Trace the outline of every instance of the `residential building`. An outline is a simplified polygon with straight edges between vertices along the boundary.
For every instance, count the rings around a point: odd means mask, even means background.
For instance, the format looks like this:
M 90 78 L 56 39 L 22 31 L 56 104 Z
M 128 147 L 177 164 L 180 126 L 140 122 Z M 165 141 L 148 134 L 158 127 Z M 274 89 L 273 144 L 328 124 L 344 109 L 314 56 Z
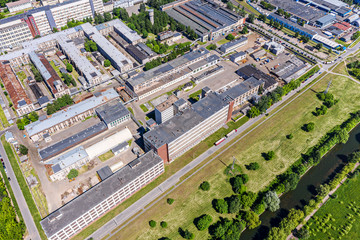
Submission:
M 37 54 L 34 52 L 30 52 L 29 56 L 31 60 L 34 65 L 39 71 L 43 78 L 46 84 L 46 85 L 52 94 L 55 98 L 58 98 L 64 95 L 69 94 L 70 96 L 70 91 L 68 87 L 63 83 L 61 79 L 48 61 L 43 54 Z
M 247 44 L 248 40 L 248 38 L 246 37 L 241 37 L 229 42 L 222 45 L 221 45 L 219 49 L 224 53 L 228 53 L 236 50 L 236 49 L 241 47 Z
M 46 119 L 42 121 L 39 120 L 30 124 L 25 126 L 25 130 L 28 136 L 31 140 L 35 142 L 43 139 L 43 135 L 47 133 L 50 135 L 67 128 L 83 120 L 88 117 L 93 116 L 96 108 L 116 98 L 119 96 L 115 90 L 111 88 L 105 91 L 95 93 L 93 97 L 89 98 L 71 106 L 54 114 L 53 114 Z
M 10 13 L 16 12 L 19 11 L 26 9 L 32 8 L 32 5 L 30 0 L 20 0 L 18 1 L 6 3 L 6 7 L 7 7 Z
M 178 0 L 161 6 L 161 10 L 166 12 L 170 17 L 194 30 L 195 32 L 203 42 L 213 40 L 221 36 L 236 30 L 240 28 L 245 22 L 245 18 L 240 17 L 239 15 L 229 10 L 218 5 L 214 1 L 188 0 Z
M 173 104 L 179 99 L 174 95 L 170 95 L 167 100 L 159 104 L 160 105 L 155 106 L 155 119 L 157 124 L 161 124 L 161 123 L 165 122 L 170 119 L 175 115 L 175 110 Z
M 126 85 L 141 99 L 151 95 L 188 77 L 198 72 L 216 64 L 219 60 L 219 56 L 215 55 L 210 56 L 210 52 L 203 48 L 199 48 L 201 49 L 194 50 L 166 63 L 142 73 L 139 74 L 127 80 Z
M 122 104 L 120 100 L 116 99 L 116 100 L 111 101 L 99 107 L 95 110 L 100 119 L 106 124 L 109 129 L 110 129 L 119 125 L 131 119 L 130 113 L 126 107 Z
M 46 217 L 40 222 L 43 228 L 45 233 L 49 240 L 65 240 L 70 238 L 93 222 L 136 192 L 159 176 L 164 172 L 164 164 L 161 158 L 152 151 L 150 151 L 131 162 L 79 196 L 53 212 Z
M 2 81 L 7 92 L 8 93 L 14 108 L 19 116 L 22 116 L 31 112 L 35 110 L 35 108 L 33 104 L 26 94 L 26 93 L 22 86 L 20 82 L 17 78 L 10 65 L 5 62 L 0 62 L 0 78 Z
M 45 167 L 47 170 L 49 176 L 52 181 L 58 181 L 62 180 L 66 178 L 71 169 L 79 169 L 89 161 L 89 157 L 83 147 L 78 147 L 55 158 L 47 162 L 46 161 Z

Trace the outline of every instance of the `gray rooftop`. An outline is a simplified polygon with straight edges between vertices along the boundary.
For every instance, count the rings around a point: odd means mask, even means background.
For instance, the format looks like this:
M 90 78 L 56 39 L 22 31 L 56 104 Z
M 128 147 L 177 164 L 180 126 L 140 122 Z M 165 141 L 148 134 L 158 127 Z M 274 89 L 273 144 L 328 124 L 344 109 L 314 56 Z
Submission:
M 221 51 L 225 52 L 226 49 L 232 48 L 248 40 L 248 38 L 246 37 L 241 37 L 239 38 L 238 38 L 232 41 L 226 43 L 221 46 L 220 49 Z
M 308 29 L 298 24 L 291 21 L 276 14 L 272 13 L 268 16 L 270 16 L 283 22 L 296 28 L 313 36 L 315 36 L 317 33 L 314 31 L 310 29 Z
M 249 64 L 239 69 L 235 72 L 245 79 L 247 79 L 251 77 L 255 77 L 256 79 L 261 80 L 265 82 L 264 88 L 266 89 L 271 86 L 277 83 L 277 81 L 272 77 L 263 72 L 259 69 L 250 64 Z
M 80 147 L 76 148 L 65 153 L 56 158 L 55 158 L 45 164 L 53 165 L 52 166 L 53 172 L 56 173 L 70 166 L 83 159 L 88 157 L 88 155 L 87 153 L 81 145 Z
M 156 127 L 152 130 L 145 133 L 144 138 L 151 142 L 157 148 L 161 147 L 162 145 L 167 144 L 173 141 L 179 137 L 184 134 L 197 125 L 202 122 L 207 118 L 228 105 L 229 104 L 216 93 L 210 93 L 204 98 L 193 104 L 192 107 L 185 110 L 181 113 L 172 118 Z
M 236 58 L 246 55 L 246 52 L 242 51 L 238 52 L 237 52 L 231 55 L 230 57 L 235 58 Z
M 332 22 L 336 20 L 336 17 L 333 15 L 329 14 L 324 16 L 323 16 L 316 20 L 317 23 L 324 25 Z
M 192 51 L 185 54 L 173 60 L 163 64 L 159 66 L 142 73 L 141 73 L 134 77 L 127 80 L 132 86 L 140 85 L 141 84 L 153 78 L 169 71 L 175 68 L 177 68 L 186 63 L 194 60 L 204 56 L 205 55 L 209 54 L 209 51 L 203 48 L 200 48 L 202 49 Z
M 131 167 L 132 162 L 122 168 L 103 181 L 102 181 L 82 194 L 50 214 L 40 222 L 47 236 L 49 237 L 53 235 L 70 223 L 87 212 L 94 207 L 110 196 L 124 187 L 125 185 L 134 180 L 152 167 L 164 161 L 152 151 L 151 150 L 133 161 L 138 161 L 141 163 L 136 165 L 136 167 Z
M 96 135 L 101 132 L 107 129 L 107 128 L 104 122 L 100 122 L 82 131 L 52 145 L 46 148 L 40 150 L 39 153 L 41 159 L 44 160 L 48 159 L 71 147 L 84 141 L 92 136 Z
M 221 97 L 226 98 L 230 100 L 233 100 L 252 89 L 265 83 L 264 82 L 264 81 L 256 79 L 257 78 L 251 77 L 241 83 L 229 89 L 221 94 Z
M 174 101 L 174 105 L 178 107 L 182 106 L 183 105 L 188 103 L 185 99 L 181 98 L 180 98 L 175 102 Z
M 39 71 L 42 76 L 46 81 L 50 79 L 51 78 L 51 74 L 49 72 L 41 61 L 38 55 L 33 51 L 32 50 L 29 54 L 29 56 L 31 60 L 35 66 Z
M 102 168 L 97 171 L 97 173 L 99 176 L 101 180 L 102 181 L 111 176 L 113 173 L 110 167 L 108 166 L 106 166 Z
M 117 120 L 130 114 L 130 113 L 127 108 L 125 108 L 121 101 L 117 99 L 107 103 L 97 108 L 96 109 L 95 111 L 106 124 L 110 124 L 112 122 Z
M 126 40 L 132 43 L 141 40 L 141 38 L 137 33 L 137 32 L 131 29 L 124 23 L 118 19 L 116 19 L 109 22 L 107 23 L 110 24 L 118 31 L 122 33 L 123 37 L 127 38 Z
M 111 149 L 112 152 L 116 152 L 124 148 L 129 145 L 128 142 L 125 141 L 123 142 Z
M 99 97 L 94 96 L 79 103 L 73 105 L 67 108 L 52 115 L 48 118 L 46 120 L 40 121 L 39 120 L 28 125 L 24 127 L 30 137 L 64 121 L 96 107 L 105 103 L 108 101 L 118 97 L 119 96 L 115 90 L 112 88 L 100 93 Z

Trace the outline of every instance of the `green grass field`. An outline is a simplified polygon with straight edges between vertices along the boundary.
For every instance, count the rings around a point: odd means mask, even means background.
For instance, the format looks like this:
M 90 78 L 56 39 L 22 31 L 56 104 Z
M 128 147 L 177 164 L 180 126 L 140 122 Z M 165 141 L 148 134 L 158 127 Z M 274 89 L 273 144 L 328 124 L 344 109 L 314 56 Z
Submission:
M 332 72 L 341 74 L 345 75 L 349 75 L 347 71 L 345 62 L 342 62 L 338 64 L 332 71 Z
M 110 149 L 109 151 L 103 154 L 98 157 L 100 161 L 104 162 L 105 161 L 113 157 L 114 155 L 114 154 Z
M 228 40 L 224 38 L 224 39 L 221 40 L 217 42 L 218 45 L 222 45 L 230 41 Z
M 360 177 L 358 176 L 354 178 L 346 181 L 335 193 L 338 197 L 335 199 L 329 199 L 315 214 L 307 223 L 304 227 L 310 230 L 310 239 L 312 240 L 325 239 L 333 239 L 352 240 L 359 239 L 360 225 L 360 210 L 359 206 L 360 202 Z
M 113 239 L 157 239 L 165 236 L 174 239 L 182 239 L 176 230 L 180 227 L 191 230 L 195 235 L 195 239 L 208 239 L 207 231 L 201 232 L 197 231 L 192 223 L 194 218 L 206 213 L 212 215 L 215 221 L 218 216 L 211 207 L 212 198 L 226 197 L 232 194 L 227 178 L 223 173 L 225 166 L 233 161 L 232 156 L 236 157 L 242 167 L 243 171 L 249 175 L 250 180 L 247 184 L 248 190 L 258 192 L 270 183 L 276 175 L 282 173 L 293 163 L 309 148 L 315 144 L 330 129 L 347 119 L 349 113 L 359 109 L 360 105 L 360 86 L 347 78 L 330 74 L 317 84 L 245 137 L 228 151 L 223 154 L 167 196 L 176 200 L 171 206 L 166 204 L 166 198 L 156 204 L 117 234 Z M 316 118 L 312 113 L 321 103 L 316 97 L 316 92 L 325 90 L 327 83 L 332 78 L 332 85 L 330 92 L 334 94 L 335 98 L 340 99 L 339 103 L 328 111 L 326 115 Z M 159 222 L 166 221 L 169 228 L 163 229 L 157 227 L 151 230 L 147 222 L 152 219 Z M 206 179 L 212 186 L 210 191 L 205 193 L 198 190 L 199 184 Z M 275 159 L 266 162 L 260 154 L 271 150 L 275 151 L 276 155 Z M 311 121 L 315 123 L 315 128 L 313 132 L 307 133 L 302 130 L 300 126 Z M 257 161 L 261 167 L 256 171 L 247 171 L 243 165 Z M 295 136 L 290 141 L 285 136 L 291 133 Z

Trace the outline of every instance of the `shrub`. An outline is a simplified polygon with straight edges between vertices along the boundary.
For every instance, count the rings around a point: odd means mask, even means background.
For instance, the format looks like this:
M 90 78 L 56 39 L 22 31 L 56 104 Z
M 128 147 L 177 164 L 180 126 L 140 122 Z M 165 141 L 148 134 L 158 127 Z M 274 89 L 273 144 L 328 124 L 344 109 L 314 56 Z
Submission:
M 204 191 L 209 191 L 210 190 L 210 186 L 209 182 L 205 181 L 200 184 L 199 188 Z
M 305 124 L 304 124 L 302 128 L 304 131 L 309 132 L 313 131 L 315 126 L 316 125 L 312 122 L 309 123 Z
M 247 169 L 250 170 L 256 170 L 260 168 L 260 167 L 259 163 L 255 162 L 253 162 L 247 165 L 246 166 Z
M 109 67 L 111 64 L 110 60 L 106 59 L 104 62 L 104 67 Z
M 152 220 L 149 221 L 149 226 L 152 228 L 156 227 L 156 221 Z
M 173 204 L 174 200 L 175 199 L 169 198 L 168 197 L 167 202 L 169 205 Z
M 182 228 L 178 228 L 180 229 L 178 230 L 180 235 L 185 239 L 194 239 L 194 234 L 189 231 L 188 229 L 184 230 Z
M 264 159 L 268 161 L 273 159 L 275 156 L 275 155 L 274 151 L 270 151 L 266 153 L 262 153 L 262 154 L 264 158 Z
M 232 34 L 228 34 L 226 37 L 227 40 L 231 41 L 235 39 L 235 38 Z
M 223 214 L 224 213 L 228 213 L 228 206 L 227 202 L 223 199 L 214 199 L 213 202 L 213 206 L 216 212 Z
M 75 169 L 71 169 L 67 176 L 69 178 L 67 179 L 72 179 L 77 177 L 78 175 L 78 171 Z
M 202 231 L 208 228 L 210 225 L 213 219 L 212 218 L 210 215 L 205 214 L 199 217 L 194 220 L 194 224 L 199 231 Z
M 285 137 L 288 139 L 292 139 L 293 138 L 293 134 L 289 134 Z
M 162 228 L 166 228 L 168 226 L 167 222 L 163 221 L 161 221 L 160 225 Z
M 28 153 L 28 148 L 25 146 L 21 144 L 20 145 L 19 150 L 22 155 L 27 155 Z

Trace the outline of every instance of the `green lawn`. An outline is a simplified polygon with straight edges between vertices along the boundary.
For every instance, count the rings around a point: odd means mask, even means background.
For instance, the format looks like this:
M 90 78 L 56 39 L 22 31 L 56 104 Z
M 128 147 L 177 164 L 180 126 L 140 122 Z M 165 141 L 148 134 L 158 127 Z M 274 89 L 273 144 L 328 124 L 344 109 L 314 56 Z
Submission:
M 347 43 L 338 39 L 335 39 L 335 42 L 340 44 L 346 47 L 347 47 L 351 44 L 349 43 Z
M 226 165 L 232 163 L 234 155 L 242 167 L 243 171 L 249 175 L 250 180 L 247 184 L 248 190 L 255 192 L 262 190 L 277 175 L 283 172 L 293 163 L 308 149 L 317 143 L 320 138 L 328 131 L 348 118 L 348 114 L 359 109 L 360 105 L 360 86 L 347 78 L 329 75 L 264 123 L 254 130 L 217 159 L 208 165 L 165 198 L 175 198 L 175 203 L 170 206 L 165 203 L 165 199 L 156 204 L 117 234 L 114 238 L 129 239 L 157 239 L 165 236 L 174 239 L 182 239 L 177 232 L 178 227 L 187 228 L 195 234 L 195 239 L 208 239 L 208 233 L 197 231 L 192 223 L 195 217 L 205 213 L 218 217 L 212 209 L 211 202 L 213 198 L 230 196 L 232 192 L 227 181 L 227 177 L 223 173 Z M 320 106 L 321 102 L 316 97 L 316 92 L 325 90 L 330 78 L 333 82 L 330 92 L 334 94 L 335 98 L 340 99 L 339 103 L 328 111 L 326 115 L 316 118 L 312 113 L 316 106 Z M 150 229 L 147 222 L 152 219 L 159 221 L 166 221 L 170 227 L 164 229 L 156 228 Z M 205 180 L 209 181 L 213 187 L 208 193 L 199 192 L 198 185 Z M 265 161 L 260 154 L 271 150 L 275 151 L 276 158 L 270 161 Z M 311 121 L 315 123 L 315 128 L 313 132 L 308 133 L 301 130 L 301 126 Z M 260 169 L 256 171 L 247 171 L 243 165 L 257 161 L 260 165 Z M 287 139 L 286 135 L 291 133 L 295 136 L 292 140 Z M 178 158 L 174 163 L 182 159 Z
M 9 126 L 10 126 L 10 125 L 7 119 L 1 106 L 0 107 L 0 119 L 2 123 L 2 125 L 0 125 L 0 129 L 3 129 L 4 126 L 5 128 Z
M 11 164 L 11 166 L 14 172 L 21 189 L 33 219 L 42 239 L 47 239 L 45 234 L 40 224 L 41 218 L 40 214 L 33 199 L 25 179 L 21 171 L 20 167 L 12 149 L 11 145 L 5 140 L 5 136 L 1 136 L 1 141 L 5 149 L 7 155 Z
M 132 115 L 134 115 L 134 112 L 132 108 L 130 107 L 126 108 L 131 112 Z
M 149 111 L 149 109 L 143 104 L 141 104 L 140 107 L 145 113 Z
M 324 239 L 333 239 L 352 240 L 359 239 L 360 235 L 360 206 L 359 208 L 360 200 L 360 178 L 359 176 L 346 181 L 335 193 L 338 197 L 335 199 L 329 199 L 315 214 L 304 227 L 310 230 L 311 236 L 309 239 L 313 240 Z
M 21 71 L 17 73 L 17 75 L 22 82 L 25 78 L 26 80 L 26 74 L 22 71 Z
M 230 41 L 228 40 L 224 38 L 224 39 L 221 40 L 217 42 L 218 45 L 222 45 Z
M 98 157 L 100 161 L 104 162 L 105 161 L 113 157 L 114 155 L 114 154 L 110 149 L 109 151 L 103 154 Z
M 338 64 L 332 71 L 332 72 L 341 74 L 345 75 L 349 75 L 347 71 L 345 62 L 342 62 Z

